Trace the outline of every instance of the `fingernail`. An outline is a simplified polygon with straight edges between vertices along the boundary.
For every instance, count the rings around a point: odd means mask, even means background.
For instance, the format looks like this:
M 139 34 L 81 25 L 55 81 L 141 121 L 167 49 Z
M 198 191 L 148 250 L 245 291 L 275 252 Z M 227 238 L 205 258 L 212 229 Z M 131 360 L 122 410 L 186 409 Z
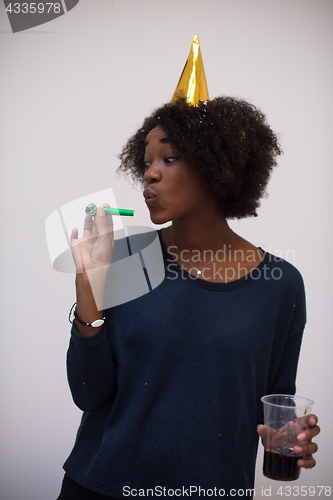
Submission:
M 305 441 L 306 439 L 306 435 L 303 433 L 302 433 L 298 435 L 297 438 L 299 441 Z
M 301 454 L 302 452 L 302 448 L 299 446 L 295 446 L 294 448 L 294 452 L 297 454 Z
M 301 467 L 304 466 L 304 461 L 300 460 L 298 460 L 297 463 L 297 465 Z
M 103 217 L 105 216 L 105 212 L 104 209 L 100 209 L 100 216 Z

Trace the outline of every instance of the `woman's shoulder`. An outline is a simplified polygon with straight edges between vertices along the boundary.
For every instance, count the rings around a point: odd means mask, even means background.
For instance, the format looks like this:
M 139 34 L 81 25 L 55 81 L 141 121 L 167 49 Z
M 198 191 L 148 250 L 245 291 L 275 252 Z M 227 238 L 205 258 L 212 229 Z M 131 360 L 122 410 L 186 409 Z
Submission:
M 275 282 L 277 286 L 282 289 L 287 293 L 288 290 L 293 290 L 304 295 L 304 290 L 305 288 L 303 278 L 300 272 L 294 264 L 282 257 L 266 251 L 263 249 L 264 254 L 261 266 L 261 270 L 265 278 Z
M 287 254 L 284 258 L 280 255 L 269 252 L 263 248 L 259 247 L 263 252 L 263 261 L 267 266 L 271 267 L 281 268 L 287 273 L 292 276 L 299 277 L 297 278 L 302 279 L 302 276 L 293 259 L 287 259 Z
M 235 248 L 228 250 L 231 256 L 231 260 L 239 263 L 239 265 L 247 266 L 250 275 L 255 275 L 269 279 L 282 280 L 284 283 L 289 282 L 296 282 L 303 285 L 303 280 L 301 274 L 295 265 L 285 258 L 280 255 L 272 253 L 259 246 L 258 247 L 238 235 L 235 235 Z M 294 261 L 294 254 L 291 255 L 286 252 L 286 256 L 291 257 Z

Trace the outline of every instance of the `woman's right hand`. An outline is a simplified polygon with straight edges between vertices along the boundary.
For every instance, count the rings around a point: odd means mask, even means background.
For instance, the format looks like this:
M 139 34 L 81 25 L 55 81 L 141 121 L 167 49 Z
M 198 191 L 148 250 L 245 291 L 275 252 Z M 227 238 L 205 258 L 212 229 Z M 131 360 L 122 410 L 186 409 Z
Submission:
M 78 229 L 74 228 L 71 235 L 71 247 L 73 259 L 75 264 L 77 273 L 81 273 L 85 271 L 102 268 L 106 273 L 111 262 L 114 245 L 113 226 L 112 216 L 105 214 L 103 207 L 98 207 L 95 217 L 86 215 L 84 223 L 83 237 L 78 239 Z M 110 206 L 105 203 L 104 206 Z

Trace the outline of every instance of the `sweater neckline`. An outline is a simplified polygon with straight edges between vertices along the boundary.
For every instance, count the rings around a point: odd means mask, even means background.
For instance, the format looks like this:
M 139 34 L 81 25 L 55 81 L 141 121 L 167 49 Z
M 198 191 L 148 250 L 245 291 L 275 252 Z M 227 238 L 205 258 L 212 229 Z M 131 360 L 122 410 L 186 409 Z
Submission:
M 261 271 L 268 259 L 268 253 L 264 251 L 261 247 L 257 247 L 263 251 L 263 256 L 261 261 L 256 268 L 254 268 L 251 272 L 236 280 L 228 282 L 215 282 L 204 280 L 189 273 L 179 265 L 167 250 L 162 238 L 161 229 L 158 229 L 158 234 L 162 250 L 164 261 L 170 262 L 166 266 L 166 278 L 168 278 L 168 274 L 173 274 L 173 279 L 175 279 L 174 275 L 175 269 L 178 275 L 180 275 L 183 280 L 192 285 L 212 290 L 226 290 L 232 289 L 253 281 L 258 281 L 261 274 Z M 172 265 L 173 271 L 168 272 L 168 265 Z

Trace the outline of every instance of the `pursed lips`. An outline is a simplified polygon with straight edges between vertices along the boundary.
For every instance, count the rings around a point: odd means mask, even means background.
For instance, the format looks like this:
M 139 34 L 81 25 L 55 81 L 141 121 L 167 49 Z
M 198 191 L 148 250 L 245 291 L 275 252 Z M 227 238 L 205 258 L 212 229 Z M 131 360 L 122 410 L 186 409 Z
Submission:
M 157 196 L 151 189 L 146 189 L 143 191 L 143 195 L 145 199 L 145 201 L 147 201 L 158 197 Z

